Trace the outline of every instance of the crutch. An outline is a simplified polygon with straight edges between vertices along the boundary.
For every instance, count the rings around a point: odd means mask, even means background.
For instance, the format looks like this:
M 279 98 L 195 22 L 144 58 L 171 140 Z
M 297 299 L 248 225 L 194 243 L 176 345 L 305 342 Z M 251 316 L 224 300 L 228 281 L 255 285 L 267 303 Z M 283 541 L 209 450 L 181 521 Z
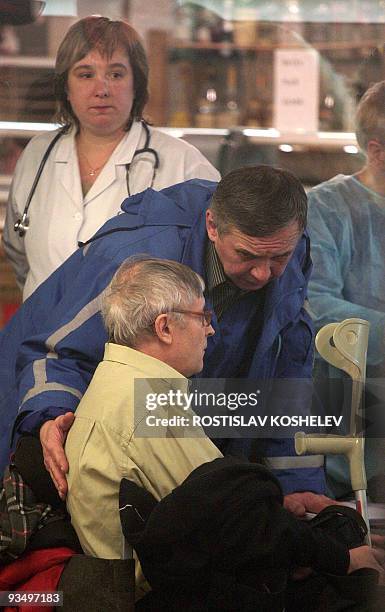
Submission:
M 363 431 L 365 413 L 363 400 L 366 374 L 366 359 L 370 324 L 366 320 L 351 318 L 338 323 L 332 323 L 325 326 L 319 331 L 316 337 L 316 347 L 321 356 L 330 364 L 346 372 L 352 378 L 352 394 L 349 432 L 347 436 L 322 434 L 317 435 L 300 432 L 295 435 L 295 446 L 297 454 L 301 455 L 305 453 L 338 454 L 345 454 L 349 462 L 351 485 L 355 493 L 356 509 L 362 516 L 368 527 L 367 543 L 370 544 L 370 531 L 366 493 L 367 485 L 364 458 L 364 446 L 365 440 Z

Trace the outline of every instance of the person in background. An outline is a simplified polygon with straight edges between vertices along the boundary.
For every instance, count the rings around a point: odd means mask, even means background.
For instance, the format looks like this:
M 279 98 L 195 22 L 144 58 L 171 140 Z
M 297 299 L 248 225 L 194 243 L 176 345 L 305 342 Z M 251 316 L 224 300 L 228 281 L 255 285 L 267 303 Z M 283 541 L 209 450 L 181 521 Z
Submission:
M 80 20 L 69 29 L 58 50 L 55 71 L 55 86 L 57 102 L 57 120 L 63 127 L 54 133 L 48 132 L 32 139 L 19 160 L 10 190 L 3 240 L 5 251 L 12 264 L 25 300 L 78 246 L 78 242 L 88 240 L 106 220 L 119 213 L 121 203 L 127 195 L 132 195 L 150 187 L 156 190 L 193 178 L 219 180 L 219 174 L 197 149 L 185 142 L 167 135 L 147 125 L 143 119 L 143 110 L 148 99 L 148 66 L 145 52 L 136 30 L 123 21 L 113 21 L 105 17 L 91 16 Z M 38 170 L 50 144 L 59 136 L 48 156 L 23 223 L 15 229 L 15 223 L 21 220 Z M 22 231 L 28 223 L 28 231 Z
M 370 87 L 360 101 L 356 112 L 356 138 L 366 161 L 363 166 L 354 176 L 339 175 L 313 188 L 309 193 L 308 227 L 312 248 L 313 270 L 309 285 L 309 306 L 317 330 L 328 323 L 354 317 L 365 319 L 370 322 L 370 329 L 367 362 L 367 373 L 366 406 L 370 418 L 370 407 L 382 401 L 383 392 L 378 395 L 379 387 L 371 385 L 374 379 L 383 378 L 385 373 L 385 205 L 385 80 Z M 338 393 L 338 383 L 331 381 L 340 379 L 341 373 L 320 359 L 316 359 L 315 373 L 320 392 L 328 403 L 328 410 L 339 410 L 338 402 L 342 398 Z M 344 458 L 330 457 L 328 461 L 328 472 L 330 485 L 334 494 L 343 496 L 350 490 L 346 476 L 347 470 Z M 369 438 L 366 445 L 368 477 L 378 472 L 378 459 L 372 447 L 379 447 L 379 442 Z M 377 435 L 381 436 L 380 428 Z
M 77 250 L 24 304 L 0 335 L 0 450 L 3 463 L 9 448 L 9 433 L 17 414 L 13 430 L 18 434 L 32 432 L 40 435 L 47 467 L 63 497 L 66 492 L 66 461 L 63 444 L 79 403 L 103 354 L 106 334 L 100 315 L 100 299 L 117 268 L 128 256 L 143 253 L 184 263 L 202 276 L 206 283 L 206 300 L 213 313 L 214 337 L 208 338 L 202 377 L 220 379 L 259 381 L 276 380 L 285 387 L 284 392 L 266 396 L 266 410 L 279 410 L 279 414 L 309 414 L 313 358 L 313 325 L 304 305 L 311 268 L 309 240 L 305 232 L 308 198 L 299 180 L 288 171 L 262 165 L 235 170 L 224 177 L 217 185 L 208 181 L 193 180 L 158 191 L 149 190 L 127 199 L 122 206 L 123 213 L 109 220 L 88 244 Z M 222 441 L 221 450 L 227 454 L 241 453 L 249 457 L 263 454 L 283 485 L 286 505 L 299 514 L 320 510 L 331 501 L 318 494 L 324 491 L 323 457 L 319 455 L 300 457 L 295 455 L 292 439 L 268 439 L 262 450 L 256 448 L 247 430 Z M 248 409 L 261 414 L 265 408 L 259 406 Z

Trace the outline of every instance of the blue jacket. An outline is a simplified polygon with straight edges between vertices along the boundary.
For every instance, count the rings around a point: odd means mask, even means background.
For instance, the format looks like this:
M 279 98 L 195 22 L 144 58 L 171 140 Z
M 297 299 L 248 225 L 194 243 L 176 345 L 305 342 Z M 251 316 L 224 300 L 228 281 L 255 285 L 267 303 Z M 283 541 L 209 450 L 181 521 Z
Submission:
M 34 431 L 45 420 L 76 409 L 97 365 L 102 359 L 106 335 L 100 314 L 100 297 L 118 266 L 131 254 L 144 253 L 180 261 L 190 266 L 204 277 L 205 249 L 207 242 L 204 215 L 217 184 L 206 181 L 193 180 L 158 192 L 149 189 L 124 201 L 121 214 L 107 222 L 97 233 L 91 242 L 76 252 L 32 294 L 2 333 L 0 340 L 0 395 L 3 439 L 0 450 L 6 449 L 10 429 L 19 407 L 15 431 Z M 255 379 L 284 378 L 307 379 L 311 377 L 313 354 L 313 334 L 311 322 L 303 307 L 308 277 L 311 269 L 307 236 L 303 236 L 283 275 L 271 283 L 267 289 L 261 332 L 247 364 L 246 377 Z M 210 339 L 205 358 L 204 377 L 237 377 L 244 359 L 243 348 L 247 343 L 255 311 L 255 295 L 250 294 L 225 313 L 219 324 L 214 318 L 215 335 Z M 277 439 L 272 441 L 267 451 L 286 492 L 301 490 L 324 491 L 323 470 L 314 466 L 318 458 L 295 456 L 292 441 Z M 291 402 L 282 412 L 302 413 L 308 410 L 308 398 L 301 396 L 297 388 L 297 393 L 285 398 L 286 403 Z M 18 400 L 15 392 L 15 384 L 18 388 Z

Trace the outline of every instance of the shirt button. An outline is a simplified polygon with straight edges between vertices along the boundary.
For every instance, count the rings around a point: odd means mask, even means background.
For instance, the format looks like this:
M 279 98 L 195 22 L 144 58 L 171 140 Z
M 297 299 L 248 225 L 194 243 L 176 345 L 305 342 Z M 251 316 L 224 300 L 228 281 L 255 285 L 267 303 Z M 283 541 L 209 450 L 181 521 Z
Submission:
M 82 217 L 81 212 L 80 214 L 79 212 L 74 215 L 75 220 L 79 221 L 80 219 L 81 221 Z

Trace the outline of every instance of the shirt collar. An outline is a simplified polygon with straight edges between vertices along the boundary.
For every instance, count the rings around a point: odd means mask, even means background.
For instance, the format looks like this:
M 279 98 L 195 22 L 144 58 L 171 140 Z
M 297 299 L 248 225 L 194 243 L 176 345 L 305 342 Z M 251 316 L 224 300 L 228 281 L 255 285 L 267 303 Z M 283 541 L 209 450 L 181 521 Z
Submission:
M 209 239 L 206 252 L 206 263 L 207 285 L 207 291 L 209 292 L 225 283 L 235 292 L 239 292 L 239 294 L 247 294 L 249 291 L 241 289 L 234 284 L 226 275 L 221 261 L 218 255 L 213 242 Z
M 135 152 L 141 146 L 142 140 L 144 145 L 145 138 L 144 129 L 140 121 L 135 121 L 128 132 L 124 136 L 110 156 L 109 161 L 112 160 L 114 165 L 124 165 L 133 161 Z M 68 162 L 73 159 L 77 159 L 76 146 L 75 138 L 77 131 L 76 127 L 72 126 L 60 139 L 55 150 L 55 162 Z
M 169 365 L 147 354 L 127 346 L 116 344 L 112 342 L 105 343 L 104 361 L 109 361 L 121 363 L 134 369 L 136 378 L 157 378 L 166 380 L 171 389 L 180 389 L 183 391 L 188 391 L 188 381 L 186 377 Z M 145 375 L 141 377 L 141 371 Z
M 207 291 L 209 292 L 226 281 L 230 282 L 228 278 L 226 277 L 223 266 L 219 258 L 214 245 L 212 241 L 208 240 L 206 252 L 206 263 L 207 285 Z

